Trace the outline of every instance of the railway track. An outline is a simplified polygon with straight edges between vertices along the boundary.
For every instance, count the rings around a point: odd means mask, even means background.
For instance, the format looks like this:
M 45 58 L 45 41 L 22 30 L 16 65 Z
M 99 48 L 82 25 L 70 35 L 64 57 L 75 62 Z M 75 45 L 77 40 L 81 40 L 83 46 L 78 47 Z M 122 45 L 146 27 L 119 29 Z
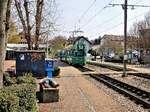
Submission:
M 73 66 L 82 72 L 92 72 L 93 70 L 89 68 L 82 66 Z
M 109 87 L 112 88 L 122 94 L 123 94 L 133 100 L 137 103 L 142 105 L 145 109 L 146 108 L 150 109 L 150 93 L 148 92 L 135 87 L 128 84 L 115 79 L 105 75 L 89 75 L 93 78 L 103 83 Z
M 104 64 L 100 64 L 92 63 L 91 62 L 87 64 L 95 66 L 109 69 L 115 71 L 122 71 L 124 70 L 120 67 L 114 66 L 107 66 L 106 64 L 102 65 Z M 150 79 L 150 75 L 145 73 L 140 73 L 133 71 L 130 69 L 128 69 L 127 74 L 128 75 L 132 75 L 138 77 L 145 78 L 146 79 Z M 130 71 L 131 71 L 131 72 L 130 73 Z
M 102 63 L 91 62 L 87 62 L 87 64 L 97 66 L 104 68 L 107 68 L 111 70 L 118 71 L 123 71 L 123 67 L 115 66 L 110 65 Z M 127 71 L 133 71 L 131 69 L 127 69 Z
M 150 79 L 150 75 L 149 74 L 141 73 L 128 73 L 126 74 L 131 75 L 144 78 L 149 79 Z
M 133 86 L 126 83 L 118 80 L 111 77 L 108 76 L 110 75 L 98 74 L 100 75 L 95 74 L 91 74 L 89 73 L 90 76 L 95 79 L 103 83 L 114 90 L 115 90 L 120 93 L 123 94 L 128 97 L 132 100 L 136 102 L 135 103 L 142 105 L 145 108 L 150 109 L 150 92 L 148 92 Z M 90 68 L 82 67 L 77 67 L 81 72 L 85 72 L 92 71 Z M 141 77 L 143 77 L 143 74 L 141 74 Z

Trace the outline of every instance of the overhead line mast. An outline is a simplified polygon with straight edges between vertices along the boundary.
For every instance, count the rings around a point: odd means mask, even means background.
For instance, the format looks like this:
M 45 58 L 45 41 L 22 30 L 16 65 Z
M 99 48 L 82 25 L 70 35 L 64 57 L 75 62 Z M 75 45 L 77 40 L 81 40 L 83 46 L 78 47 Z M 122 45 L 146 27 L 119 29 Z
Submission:
M 124 8 L 122 4 L 122 6 L 124 10 L 124 54 L 123 61 L 124 65 L 123 74 L 122 76 L 124 77 L 128 74 L 126 74 L 126 70 L 127 66 L 126 68 L 127 54 L 127 49 L 126 51 L 127 47 L 127 8 L 128 0 L 125 0 Z
M 128 4 L 128 0 L 125 0 L 124 3 L 125 4 L 108 4 L 113 7 L 116 6 L 122 6 L 122 7 L 124 11 L 124 50 L 123 65 L 123 69 L 124 67 L 123 72 L 122 78 L 123 77 L 127 76 L 126 69 L 127 69 L 126 64 L 127 66 L 126 60 L 127 62 L 127 11 L 128 7 L 132 7 L 130 8 L 134 9 L 134 7 L 150 7 L 150 6 L 146 5 L 130 5 Z
M 127 4 L 127 6 L 134 7 L 150 7 L 149 5 L 137 5 Z M 126 5 L 124 4 L 110 4 L 108 5 L 115 6 L 121 6 L 119 5 L 124 6 Z

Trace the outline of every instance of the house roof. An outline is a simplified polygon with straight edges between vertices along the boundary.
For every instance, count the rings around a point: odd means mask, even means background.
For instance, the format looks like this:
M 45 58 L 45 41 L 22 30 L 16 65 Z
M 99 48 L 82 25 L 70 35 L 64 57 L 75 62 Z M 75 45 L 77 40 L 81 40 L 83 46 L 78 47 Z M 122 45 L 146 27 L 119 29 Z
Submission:
M 74 46 L 73 45 L 69 45 L 64 48 L 66 49 L 70 49 Z
M 125 36 L 119 35 L 105 35 L 101 38 L 103 39 L 107 39 L 107 38 L 111 40 L 112 41 L 123 41 L 123 37 Z
M 147 28 L 139 30 L 140 31 L 150 31 L 150 28 Z
M 81 39 L 82 38 L 86 40 L 89 44 L 93 44 L 88 40 L 89 39 L 83 36 L 78 36 L 77 39 L 72 43 L 75 44 L 75 42 Z
M 149 34 L 150 32 L 150 28 L 146 28 L 148 29 L 142 29 L 138 31 L 140 31 L 140 35 L 143 36 L 146 34 Z
M 96 50 L 100 48 L 100 45 L 93 45 L 92 48 L 94 50 Z
M 11 48 L 9 49 L 16 48 L 27 48 L 29 46 L 26 44 L 7 44 L 7 48 Z M 46 44 L 39 44 L 39 47 L 42 48 L 46 48 Z M 34 46 L 34 45 L 33 44 L 33 46 Z

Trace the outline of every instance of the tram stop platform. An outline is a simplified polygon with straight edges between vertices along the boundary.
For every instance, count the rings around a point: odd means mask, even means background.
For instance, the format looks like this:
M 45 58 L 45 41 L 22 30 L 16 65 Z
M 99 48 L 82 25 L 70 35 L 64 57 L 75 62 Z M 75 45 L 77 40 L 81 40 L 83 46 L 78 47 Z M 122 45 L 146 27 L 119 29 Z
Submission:
M 58 102 L 46 103 L 38 103 L 39 108 L 39 112 L 128 112 L 128 106 L 124 104 L 119 103 L 114 97 L 103 90 L 103 88 L 99 88 L 95 83 L 88 79 L 89 77 L 88 75 L 84 75 L 82 72 L 75 68 L 64 63 L 60 62 L 57 63 L 60 68 L 60 77 L 58 78 L 54 78 L 55 81 L 60 85 L 59 88 L 59 100 Z M 11 61 L 7 61 L 6 63 L 5 61 L 5 70 L 8 70 L 9 68 L 14 69 L 15 67 L 15 62 Z M 37 83 L 38 83 L 40 79 L 37 79 Z
M 85 78 L 89 77 L 87 75 L 83 75 L 79 70 L 73 67 L 61 62 L 59 62 L 59 66 L 61 70 L 59 78 L 54 78 L 55 81 L 60 84 L 59 89 L 59 102 L 49 103 L 39 103 L 39 106 L 40 112 L 125 112 L 127 111 L 125 107 L 124 107 L 116 101 L 102 90 L 95 85 L 95 84 Z

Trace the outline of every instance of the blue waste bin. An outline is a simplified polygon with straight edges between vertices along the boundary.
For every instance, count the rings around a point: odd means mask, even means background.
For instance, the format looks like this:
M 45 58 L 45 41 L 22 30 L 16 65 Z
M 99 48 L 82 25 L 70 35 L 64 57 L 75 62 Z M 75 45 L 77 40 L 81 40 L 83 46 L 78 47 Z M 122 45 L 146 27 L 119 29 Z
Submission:
M 49 78 L 52 78 L 52 71 L 54 71 L 54 60 L 45 60 L 45 70 L 47 74 L 48 79 Z

